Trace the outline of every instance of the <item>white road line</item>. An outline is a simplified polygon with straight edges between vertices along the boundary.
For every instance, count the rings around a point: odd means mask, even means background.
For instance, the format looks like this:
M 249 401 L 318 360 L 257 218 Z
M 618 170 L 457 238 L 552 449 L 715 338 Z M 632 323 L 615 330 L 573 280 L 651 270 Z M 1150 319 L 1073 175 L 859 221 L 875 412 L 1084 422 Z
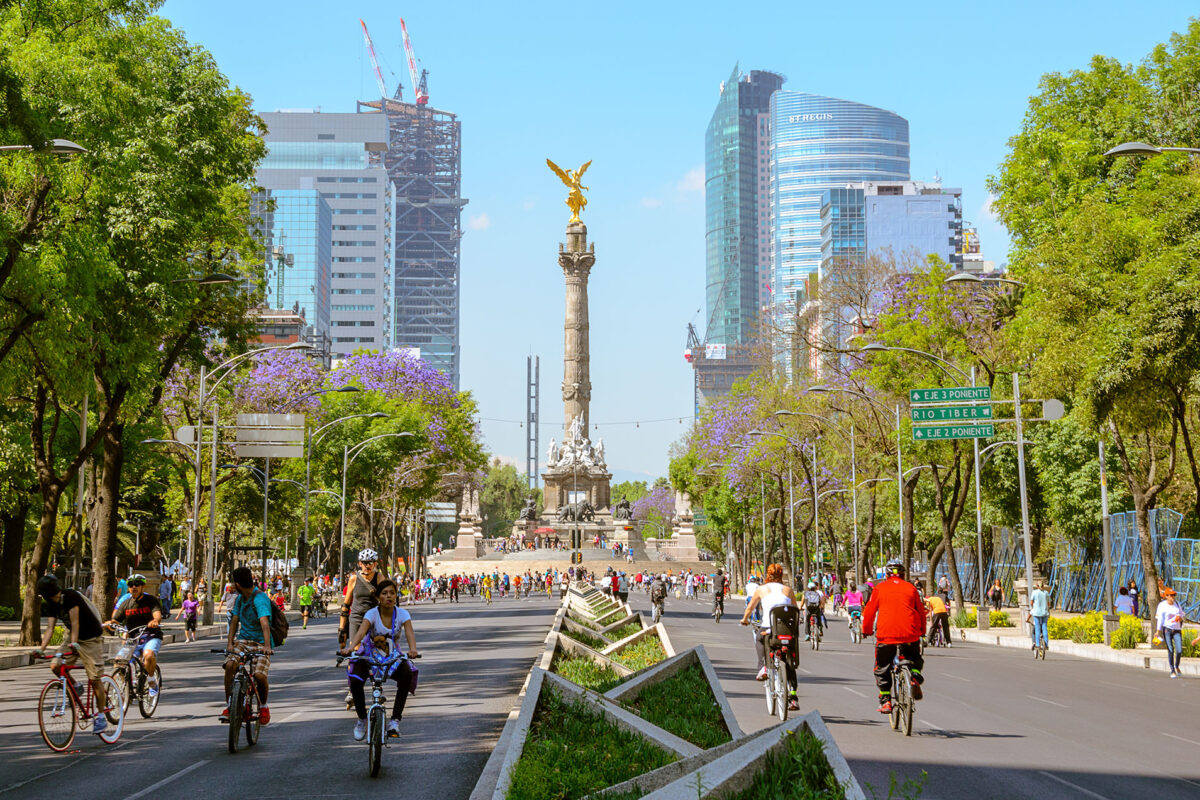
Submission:
M 862 698 L 866 699 L 870 699 L 869 696 L 849 687 L 843 686 L 842 688 Z
M 126 800 L 136 800 L 146 795 L 208 763 L 208 758 L 195 763 L 163 779 L 140 791 L 127 797 Z
M 1080 792 L 1088 796 L 1101 800 L 1110 800 L 1108 798 L 1069 781 L 1059 777 L 1049 772 L 1043 771 L 1038 771 L 1038 773 L 1071 788 L 1075 789 Z
M 1040 702 L 1045 703 L 1069 710 L 1069 706 L 1050 700 L 1030 695 L 1025 695 L 1030 699 Z
M 0 790 L 0 794 L 8 792 L 26 785 L 36 780 L 39 780 L 76 765 L 77 764 L 96 755 L 98 751 L 94 751 L 81 756 L 69 763 L 59 768 L 42 773 L 20 782 L 8 785 Z
M 304 711 L 298 711 L 278 721 L 281 723 L 286 723 L 300 716 Z
M 813 674 L 812 671 L 801 667 L 797 667 L 798 670 L 804 673 L 809 675 Z
M 950 735 L 951 733 L 950 731 L 926 720 L 923 718 L 918 721 L 940 732 Z
M 1182 737 L 1169 733 L 1163 732 L 1163 735 L 1172 738 L 1188 743 L 1195 745 L 1200 746 L 1200 741 L 1198 741 Z
M 965 682 L 971 682 L 970 679 L 949 673 L 942 672 L 938 674 L 940 675 L 956 679 Z

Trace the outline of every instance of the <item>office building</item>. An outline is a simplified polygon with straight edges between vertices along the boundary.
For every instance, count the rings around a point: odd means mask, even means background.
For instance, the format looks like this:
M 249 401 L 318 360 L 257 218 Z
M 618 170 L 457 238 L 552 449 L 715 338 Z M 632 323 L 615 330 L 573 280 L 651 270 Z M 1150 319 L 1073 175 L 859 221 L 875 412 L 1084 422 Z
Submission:
M 395 193 L 384 162 L 389 140 L 388 125 L 380 118 L 358 114 L 323 113 L 315 111 L 284 111 L 261 114 L 268 128 L 265 138 L 269 152 L 257 171 L 257 180 L 276 205 L 275 217 L 278 222 L 280 209 L 303 203 L 317 208 L 324 234 L 317 241 L 328 249 L 326 275 L 307 282 L 287 260 L 291 256 L 299 263 L 299 249 L 306 241 L 300 231 L 285 227 L 273 232 L 268 251 L 268 283 L 280 282 L 301 294 L 310 290 L 316 304 L 324 303 L 318 318 L 327 319 L 333 359 L 343 357 L 361 349 L 380 351 L 391 347 L 395 202 Z M 268 286 L 268 297 L 271 308 L 292 309 L 297 297 L 283 296 L 277 305 Z M 306 302 L 299 303 L 309 321 L 314 319 Z

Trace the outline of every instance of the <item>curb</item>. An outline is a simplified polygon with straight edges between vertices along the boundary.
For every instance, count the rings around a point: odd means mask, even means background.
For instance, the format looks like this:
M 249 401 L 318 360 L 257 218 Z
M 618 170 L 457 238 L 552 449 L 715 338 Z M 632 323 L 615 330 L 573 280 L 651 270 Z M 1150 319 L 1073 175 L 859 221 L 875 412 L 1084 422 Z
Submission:
M 1115 650 L 1104 645 L 1082 644 L 1067 640 L 1051 640 L 1047 653 L 1069 655 L 1081 658 L 1169 673 L 1167 662 L 1165 658 L 1143 655 L 1141 651 Z M 1007 636 L 974 629 L 959 629 L 963 639 L 970 642 L 1015 649 L 1029 650 L 1032 641 L 1027 636 Z M 1200 678 L 1200 659 L 1185 659 L 1180 662 L 1179 672 L 1188 677 Z

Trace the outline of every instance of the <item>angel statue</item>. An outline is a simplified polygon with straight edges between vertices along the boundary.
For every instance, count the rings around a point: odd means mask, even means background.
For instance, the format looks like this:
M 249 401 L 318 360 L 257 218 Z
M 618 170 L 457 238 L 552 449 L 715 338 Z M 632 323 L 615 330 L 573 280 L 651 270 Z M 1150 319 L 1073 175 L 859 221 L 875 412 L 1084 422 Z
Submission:
M 569 222 L 581 222 L 579 214 L 587 206 L 587 201 L 582 192 L 590 188 L 581 184 L 582 177 L 592 162 L 591 160 L 585 163 L 577 170 L 563 170 L 548 158 L 546 163 L 570 190 L 565 202 L 572 212 Z
M 554 437 L 550 439 L 547 455 L 547 467 L 554 467 L 558 461 L 559 455 L 559 449 Z

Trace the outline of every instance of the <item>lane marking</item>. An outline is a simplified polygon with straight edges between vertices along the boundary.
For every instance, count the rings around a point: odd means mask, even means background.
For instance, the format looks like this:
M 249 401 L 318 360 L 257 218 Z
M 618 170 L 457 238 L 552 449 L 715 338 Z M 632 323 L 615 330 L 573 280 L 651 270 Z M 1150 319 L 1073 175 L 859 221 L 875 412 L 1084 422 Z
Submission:
M 965 682 L 971 682 L 971 680 L 951 673 L 941 673 L 939 674 L 948 677 L 953 678 Z
M 950 731 L 926 720 L 923 718 L 918 721 L 938 731 L 948 735 L 953 735 Z
M 289 722 L 294 719 L 300 716 L 304 712 L 298 711 L 290 715 L 279 721 L 281 724 Z
M 811 670 L 806 669 L 802 667 L 797 667 L 798 670 L 804 673 L 809 675 L 813 674 Z
M 1059 707 L 1065 709 L 1069 709 L 1069 706 L 1050 700 L 1030 695 L 1025 695 L 1030 699 L 1040 702 L 1045 703 Z
M 1200 746 L 1200 741 L 1198 741 L 1178 736 L 1170 733 L 1162 732 L 1164 736 L 1172 738 L 1191 744 L 1195 745 Z
M 181 777 L 210 762 L 206 759 L 195 763 L 169 776 L 134 794 L 128 796 L 125 800 L 136 800 L 149 794 L 155 790 Z
M 65 765 L 56 769 L 45 772 L 20 782 L 9 785 L 0 789 L 0 794 L 11 791 L 74 766 L 106 750 L 96 750 L 82 755 Z M 125 739 L 107 747 L 107 751 L 116 751 L 130 744 L 138 742 L 155 734 L 154 730 L 134 739 Z
M 1070 787 L 1088 796 L 1101 800 L 1109 800 L 1109 798 L 1094 792 L 1065 779 L 1057 776 L 1049 772 L 1039 770 L 1038 773 L 1053 780 L 1058 782 L 1063 785 Z
M 842 688 L 862 698 L 867 699 L 871 698 L 867 695 L 862 693 L 850 687 L 843 686 Z

